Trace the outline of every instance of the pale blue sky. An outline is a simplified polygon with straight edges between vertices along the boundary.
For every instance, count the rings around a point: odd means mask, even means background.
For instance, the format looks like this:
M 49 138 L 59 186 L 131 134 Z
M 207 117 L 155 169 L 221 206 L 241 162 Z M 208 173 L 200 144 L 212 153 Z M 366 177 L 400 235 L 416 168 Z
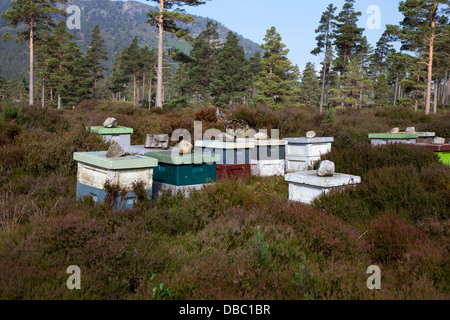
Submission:
M 266 32 L 270 27 L 275 26 L 282 37 L 283 41 L 290 51 L 288 57 L 303 70 L 308 61 L 315 62 L 317 70 L 320 66 L 321 57 L 309 54 L 316 47 L 315 30 L 318 26 L 320 18 L 329 3 L 333 3 L 337 8 L 336 13 L 340 12 L 345 0 L 211 0 L 198 7 L 185 7 L 187 12 L 193 14 L 211 18 L 220 22 L 230 29 L 257 43 L 262 43 Z M 355 8 L 362 13 L 359 23 L 360 27 L 366 28 L 365 33 L 370 44 L 374 46 L 383 32 L 386 24 L 397 24 L 403 19 L 398 10 L 399 0 L 356 0 Z M 367 12 L 371 6 L 379 7 L 381 28 L 369 30 L 367 26 L 374 11 Z M 146 3 L 155 5 L 155 1 L 137 0 Z

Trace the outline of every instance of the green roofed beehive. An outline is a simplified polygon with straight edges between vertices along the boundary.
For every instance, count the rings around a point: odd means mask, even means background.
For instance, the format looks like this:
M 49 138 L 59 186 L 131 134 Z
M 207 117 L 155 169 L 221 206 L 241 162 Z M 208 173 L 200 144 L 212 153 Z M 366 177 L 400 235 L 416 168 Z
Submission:
M 219 155 L 211 155 L 200 153 L 199 152 L 185 155 L 180 155 L 175 151 L 165 151 L 161 152 L 153 152 L 147 153 L 144 155 L 158 160 L 158 166 L 154 171 L 154 181 L 175 186 L 190 186 L 211 183 L 216 181 L 216 163 L 221 160 Z
M 104 188 L 106 181 L 113 185 L 118 185 L 122 188 L 130 191 L 128 207 L 132 205 L 134 195 L 131 192 L 133 184 L 137 182 L 142 182 L 147 193 L 151 194 L 153 182 L 153 168 L 157 166 L 158 162 L 156 159 L 138 155 L 126 156 L 118 158 L 107 158 L 105 151 L 100 152 L 80 152 L 74 153 L 73 159 L 78 162 L 77 183 L 77 198 L 85 196 L 91 196 L 96 201 L 101 201 L 106 195 Z
M 87 129 L 102 136 L 104 140 L 108 142 L 113 140 L 119 143 L 123 147 L 127 147 L 131 145 L 131 134 L 133 133 L 133 129 L 131 128 L 121 126 L 117 126 L 113 128 L 107 128 L 103 126 L 94 126 Z
M 417 133 L 398 132 L 400 133 L 389 134 L 391 133 L 381 133 L 369 134 L 368 136 L 371 141 L 372 146 L 377 146 L 396 143 L 407 144 L 414 144 L 416 143 L 419 136 Z

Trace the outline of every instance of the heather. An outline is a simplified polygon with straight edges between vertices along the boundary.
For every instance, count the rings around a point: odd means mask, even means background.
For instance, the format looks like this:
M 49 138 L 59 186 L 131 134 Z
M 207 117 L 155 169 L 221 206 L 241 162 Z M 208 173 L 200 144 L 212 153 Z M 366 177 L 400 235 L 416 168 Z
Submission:
M 109 116 L 115 117 L 121 125 L 133 127 L 132 144 L 143 144 L 146 133 L 169 133 L 178 128 L 193 130 L 194 120 L 203 121 L 203 130 L 222 125 L 215 120 L 215 108 L 193 109 L 168 109 L 150 112 L 122 102 L 83 102 L 74 109 L 63 111 L 20 108 L 20 114 L 7 110 L 8 116 L 0 121 L 0 299 L 359 299 L 449 299 L 449 244 L 450 170 L 430 151 L 411 146 L 371 147 L 366 134 L 373 132 L 386 132 L 393 126 L 415 126 L 418 131 L 430 128 L 445 133 L 450 120 L 448 111 L 425 117 L 398 107 L 395 114 L 388 108 L 367 109 L 355 111 L 338 109 L 334 117 L 321 116 L 302 108 L 275 109 L 267 106 L 243 107 L 223 111 L 245 121 L 257 129 L 279 128 L 281 137 L 303 136 L 307 130 L 335 137 L 332 152 L 324 157 L 335 162 L 337 171 L 362 176 L 362 183 L 358 187 L 322 196 L 312 207 L 288 201 L 288 186 L 283 177 L 225 180 L 186 196 L 165 194 L 156 201 L 147 200 L 138 183 L 134 188 L 139 200 L 132 210 L 117 210 L 114 199 L 121 191 L 109 185 L 110 200 L 97 204 L 89 199 L 76 200 L 76 164 L 72 159 L 73 152 L 103 150 L 109 146 L 87 130 L 86 126 L 99 125 Z M 371 291 L 366 288 L 367 267 L 373 264 L 380 266 L 382 273 L 382 290 Z M 81 290 L 68 290 L 65 284 L 69 275 L 65 271 L 70 264 L 81 267 Z

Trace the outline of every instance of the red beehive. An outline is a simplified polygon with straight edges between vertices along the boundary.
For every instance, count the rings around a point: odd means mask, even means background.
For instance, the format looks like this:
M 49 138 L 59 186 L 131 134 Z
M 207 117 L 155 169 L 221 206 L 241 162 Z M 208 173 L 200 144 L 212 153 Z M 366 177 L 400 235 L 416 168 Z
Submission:
M 217 171 L 216 175 L 218 180 L 244 177 L 251 176 L 251 164 L 226 165 L 221 165 L 217 164 Z

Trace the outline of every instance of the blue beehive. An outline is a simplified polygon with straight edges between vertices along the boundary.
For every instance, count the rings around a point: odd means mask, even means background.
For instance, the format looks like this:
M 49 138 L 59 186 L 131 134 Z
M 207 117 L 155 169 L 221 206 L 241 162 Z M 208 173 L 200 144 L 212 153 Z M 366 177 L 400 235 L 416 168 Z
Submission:
M 108 180 L 112 185 L 119 185 L 120 187 L 129 191 L 124 203 L 120 207 L 131 208 L 135 199 L 135 194 L 131 191 L 134 183 L 139 181 L 143 182 L 145 190 L 149 195 L 152 193 L 153 175 L 153 169 L 159 162 L 155 159 L 138 155 L 126 156 L 118 158 L 106 158 L 106 151 L 101 152 L 90 152 L 74 153 L 74 160 L 78 161 L 77 184 L 77 199 L 86 196 L 91 196 L 97 203 L 105 199 L 106 193 L 104 186 Z
M 250 158 L 251 160 L 250 152 L 255 146 L 254 142 L 246 141 L 230 142 L 226 142 L 210 140 L 199 140 L 195 142 L 195 146 L 204 154 L 219 155 L 220 159 L 216 164 L 224 165 L 250 164 Z

